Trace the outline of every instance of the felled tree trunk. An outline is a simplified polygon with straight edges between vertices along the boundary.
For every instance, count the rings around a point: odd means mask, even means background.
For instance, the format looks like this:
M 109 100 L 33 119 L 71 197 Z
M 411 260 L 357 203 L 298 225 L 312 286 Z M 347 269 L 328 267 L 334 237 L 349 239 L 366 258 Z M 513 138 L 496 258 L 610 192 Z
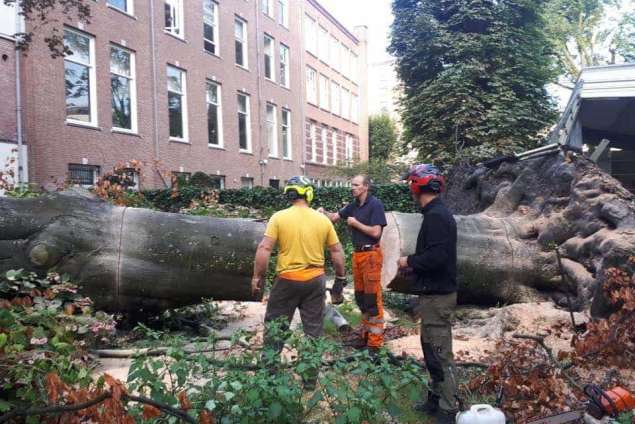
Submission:
M 251 278 L 256 247 L 264 231 L 264 224 L 250 220 L 209 218 L 166 213 L 143 209 L 116 207 L 102 201 L 85 196 L 68 194 L 49 194 L 31 199 L 0 198 L 0 272 L 22 268 L 32 271 L 45 272 L 50 269 L 69 274 L 82 288 L 82 292 L 92 298 L 98 307 L 110 311 L 133 312 L 156 311 L 200 302 L 203 297 L 218 300 L 259 300 L 251 294 Z
M 623 264 L 635 255 L 635 207 L 633 194 L 624 189 L 620 183 L 583 158 L 567 158 L 556 156 L 503 165 L 494 171 L 481 168 L 455 171 L 454 176 L 462 174 L 463 178 L 450 178 L 451 186 L 444 199 L 451 209 L 471 214 L 456 216 L 458 236 L 459 299 L 464 302 L 490 304 L 530 301 L 549 294 L 562 304 L 567 304 L 565 293 L 569 293 L 576 308 L 586 306 L 593 299 L 593 314 L 602 315 L 605 306 L 601 289 L 607 269 Z M 422 217 L 417 214 L 395 214 L 390 215 L 383 239 L 385 261 L 382 279 L 384 286 L 399 291 L 407 291 L 410 276 L 397 274 L 396 258 L 413 253 Z M 560 249 L 566 280 L 562 283 L 555 253 L 556 246 Z

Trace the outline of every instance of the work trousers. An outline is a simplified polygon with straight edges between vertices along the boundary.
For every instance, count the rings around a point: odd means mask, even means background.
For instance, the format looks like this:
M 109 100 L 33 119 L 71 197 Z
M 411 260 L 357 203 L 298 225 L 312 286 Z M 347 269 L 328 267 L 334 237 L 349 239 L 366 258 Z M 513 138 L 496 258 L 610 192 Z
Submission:
M 366 341 L 367 347 L 377 348 L 382 347 L 384 340 L 384 316 L 381 281 L 381 275 L 383 259 L 383 255 L 381 249 L 377 248 L 370 251 L 353 253 L 353 270 L 355 297 L 356 302 L 362 313 L 362 336 Z
M 323 326 L 325 302 L 326 282 L 325 276 L 323 275 L 305 282 L 301 282 L 277 278 L 270 292 L 265 315 L 265 324 L 284 316 L 283 329 L 288 329 L 296 309 L 299 308 L 304 332 L 307 336 L 317 338 L 323 336 Z M 284 340 L 272 340 L 265 329 L 265 345 L 281 351 L 284 344 Z
M 452 322 L 457 301 L 456 293 L 441 295 L 424 295 L 419 297 L 418 313 L 421 318 L 421 330 L 420 334 L 423 353 L 426 365 L 432 379 L 431 392 L 439 398 L 439 406 L 441 410 L 452 412 L 457 411 L 457 387 L 452 345 Z

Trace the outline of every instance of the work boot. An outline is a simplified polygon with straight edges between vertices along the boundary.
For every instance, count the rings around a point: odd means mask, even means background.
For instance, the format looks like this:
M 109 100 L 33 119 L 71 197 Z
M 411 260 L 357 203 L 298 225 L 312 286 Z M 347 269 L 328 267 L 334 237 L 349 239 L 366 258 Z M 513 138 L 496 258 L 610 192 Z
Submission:
M 436 420 L 437 424 L 456 424 L 456 417 L 457 411 L 456 411 L 439 410 L 436 415 Z
M 439 403 L 440 397 L 432 392 L 428 392 L 428 396 L 426 401 L 420 401 L 415 404 L 414 409 L 419 412 L 424 413 L 428 415 L 432 415 L 436 414 L 439 410 Z

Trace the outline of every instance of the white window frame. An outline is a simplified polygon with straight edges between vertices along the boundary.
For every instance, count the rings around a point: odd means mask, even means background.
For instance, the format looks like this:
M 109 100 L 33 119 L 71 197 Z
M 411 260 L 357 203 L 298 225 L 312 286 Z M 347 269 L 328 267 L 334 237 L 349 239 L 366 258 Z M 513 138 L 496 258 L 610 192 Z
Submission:
M 247 21 L 235 15 L 234 24 L 234 34 L 235 42 L 241 42 L 243 61 L 245 62 L 242 64 L 237 63 L 237 59 L 235 56 L 235 65 L 247 69 L 249 68 L 248 51 L 248 36 Z M 242 38 L 236 37 L 236 24 L 239 23 L 242 25 Z
M 174 36 L 179 38 L 184 39 L 185 35 L 184 26 L 184 13 L 183 0 L 164 0 L 164 5 L 169 5 L 172 9 L 175 16 L 173 24 L 171 27 L 164 27 L 164 31 Z M 165 21 L 165 15 L 164 18 Z
M 264 34 L 263 43 L 263 55 L 265 63 L 264 66 L 263 71 L 265 79 L 275 82 L 276 81 L 275 50 L 275 39 L 268 34 Z M 266 76 L 266 64 L 268 60 L 270 67 L 270 76 Z M 270 43 L 268 48 L 267 46 L 268 42 Z
M 356 124 L 360 123 L 359 122 L 359 99 L 358 95 L 354 94 L 351 93 L 351 121 Z
M 204 26 L 207 25 L 212 26 L 213 32 L 214 41 L 205 38 L 205 29 L 203 33 L 204 45 L 204 50 L 209 53 L 220 57 L 220 43 L 219 38 L 220 34 L 219 27 L 219 19 L 220 7 L 218 2 L 214 0 L 203 0 L 203 20 Z M 206 13 L 208 9 L 207 7 L 208 4 L 212 6 L 213 14 L 213 21 L 210 20 Z M 211 52 L 205 48 L 205 42 L 212 44 L 214 47 L 214 52 Z
M 326 126 L 322 126 L 321 131 L 321 137 L 323 154 L 322 163 L 326 165 L 327 163 L 328 165 L 328 135 L 327 128 Z
M 319 74 L 319 104 L 320 108 L 326 110 L 330 110 L 329 102 L 330 90 L 330 81 L 328 77 L 322 74 Z
M 97 107 L 96 74 L 95 51 L 95 37 L 70 27 L 65 26 L 64 31 L 71 32 L 83 37 L 88 38 L 89 42 L 89 58 L 90 62 L 86 63 L 69 57 L 65 57 L 64 60 L 69 62 L 88 67 L 89 71 L 89 87 L 90 117 L 89 121 L 76 120 L 71 118 L 66 117 L 66 122 L 85 126 L 98 127 L 98 121 Z
M 278 23 L 284 27 L 289 29 L 289 5 L 288 0 L 278 0 Z
M 311 123 L 310 126 L 311 151 L 311 160 L 309 160 L 313 163 L 317 163 L 317 131 L 315 123 Z
M 349 78 L 350 74 L 350 51 L 346 45 L 342 43 L 341 46 L 341 51 L 342 69 L 341 73 L 346 77 Z
M 68 171 L 68 175 L 71 182 L 73 182 L 70 175 L 71 171 L 71 167 L 75 167 L 82 168 L 86 172 L 90 171 L 92 174 L 92 178 L 93 182 L 90 184 L 73 184 L 76 186 L 87 188 L 93 187 L 97 182 L 99 178 L 100 172 L 100 166 L 94 165 L 83 164 L 69 163 L 67 166 Z
M 280 85 L 286 88 L 290 88 L 290 48 L 286 45 L 280 42 L 279 47 L 279 55 L 280 63 L 279 67 L 280 73 Z
M 217 108 L 217 113 L 218 139 L 219 143 L 215 144 L 209 143 L 209 127 L 208 130 L 208 146 L 214 148 L 224 148 L 224 140 L 222 110 L 223 112 L 222 103 L 222 86 L 216 82 L 207 80 L 206 83 L 206 106 L 214 103 L 209 100 L 209 96 L 207 94 L 207 90 L 210 85 L 216 87 L 217 93 L 217 102 L 215 105 Z M 207 108 L 206 111 L 207 114 Z
M 318 30 L 318 55 L 319 59 L 325 63 L 329 63 L 329 47 L 330 43 L 329 34 L 328 30 L 319 25 Z
M 292 160 L 293 155 L 292 150 L 292 130 L 291 111 L 288 109 L 282 108 L 281 133 L 283 146 L 286 145 L 287 155 L 284 155 L 284 147 L 283 150 L 283 159 Z M 286 116 L 286 126 L 285 123 L 285 114 Z M 286 138 L 285 135 L 285 128 L 286 130 Z
M 316 70 L 309 66 L 307 66 L 306 69 L 307 96 L 307 101 L 311 104 L 318 106 L 318 74 Z
M 130 55 L 130 76 L 128 76 L 116 73 L 110 70 L 110 74 L 129 79 L 131 118 L 131 128 L 129 129 L 112 126 L 112 129 L 117 131 L 136 134 L 138 132 L 137 111 L 136 75 L 136 62 L 135 52 L 117 45 L 115 44 L 110 44 L 110 48 L 124 51 Z M 112 95 L 112 88 L 111 90 L 111 97 Z
M 269 153 L 269 157 L 274 158 L 279 158 L 278 136 L 277 113 L 277 107 L 273 104 L 268 102 L 266 103 L 265 118 L 265 131 Z
M 317 22 L 313 18 L 308 15 L 305 15 L 305 38 L 306 50 L 313 55 L 317 57 L 318 55 L 318 35 L 317 30 L 318 26 Z
M 274 0 L 261 0 L 261 4 L 263 13 L 267 16 L 271 18 L 274 18 Z
M 120 11 L 132 16 L 134 15 L 134 0 L 125 0 L 126 4 L 126 9 L 122 9 L 110 3 L 110 1 L 107 1 L 107 6 Z
M 252 177 L 248 177 L 242 176 L 241 179 L 241 187 L 244 188 L 252 189 L 254 186 L 254 178 Z
M 188 119 L 187 96 L 187 75 L 186 71 L 180 68 L 168 64 L 168 68 L 173 68 L 181 73 L 181 80 L 182 88 L 181 93 L 174 92 L 181 95 L 182 118 L 183 136 L 182 138 L 178 137 L 169 136 L 169 139 L 173 141 L 188 143 L 189 136 L 188 127 Z M 169 118 L 168 120 L 168 134 L 169 132 Z M 168 92 L 170 91 L 168 88 Z
M 350 55 L 351 60 L 350 79 L 352 82 L 357 83 L 359 76 L 358 61 L 358 57 L 352 50 L 351 53 L 351 57 Z
M 341 116 L 341 88 L 339 84 L 338 85 L 333 79 L 331 82 L 331 112 L 337 116 Z
M 252 141 L 251 126 L 250 95 L 246 93 L 238 91 L 237 96 L 238 99 L 238 96 L 244 96 L 246 100 L 246 111 L 244 114 L 246 117 L 246 127 L 247 135 L 246 133 L 247 143 L 247 149 L 240 148 L 240 134 L 238 138 L 239 144 L 239 151 L 242 153 L 252 153 Z M 239 104 L 237 104 L 237 113 L 241 115 Z M 240 131 L 239 126 L 238 129 Z
M 352 165 L 353 157 L 353 139 L 351 135 L 350 134 L 346 134 L 345 139 L 345 159 L 348 166 Z
M 340 44 L 338 40 L 335 36 L 331 35 L 330 40 L 330 49 L 329 54 L 330 58 L 329 60 L 330 66 L 334 69 L 339 72 L 340 68 Z
M 350 120 L 350 91 L 347 89 L 343 88 L 341 91 L 341 105 L 342 103 L 341 117 L 346 120 Z
M 337 142 L 338 140 L 338 132 L 336 129 L 332 129 L 331 137 L 332 145 L 333 152 L 332 165 L 337 165 L 338 144 Z

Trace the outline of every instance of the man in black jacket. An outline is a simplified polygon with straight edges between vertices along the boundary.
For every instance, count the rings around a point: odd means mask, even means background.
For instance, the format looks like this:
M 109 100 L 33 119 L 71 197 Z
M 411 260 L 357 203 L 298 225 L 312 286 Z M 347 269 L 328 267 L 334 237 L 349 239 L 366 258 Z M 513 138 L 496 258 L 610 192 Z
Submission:
M 454 423 L 457 410 L 457 391 L 454 370 L 451 327 L 457 296 L 456 266 L 457 260 L 457 234 L 456 223 L 453 216 L 438 196 L 444 190 L 445 180 L 437 168 L 431 165 L 417 165 L 412 168 L 407 177 L 413 197 L 422 207 L 423 221 L 418 237 L 415 254 L 398 259 L 400 268 L 410 268 L 414 273 L 415 277 L 412 288 L 413 293 L 419 295 L 418 313 L 421 317 L 421 341 L 425 362 L 432 380 L 432 386 L 426 401 L 422 403 L 416 408 L 429 414 L 436 414 L 438 423 Z

